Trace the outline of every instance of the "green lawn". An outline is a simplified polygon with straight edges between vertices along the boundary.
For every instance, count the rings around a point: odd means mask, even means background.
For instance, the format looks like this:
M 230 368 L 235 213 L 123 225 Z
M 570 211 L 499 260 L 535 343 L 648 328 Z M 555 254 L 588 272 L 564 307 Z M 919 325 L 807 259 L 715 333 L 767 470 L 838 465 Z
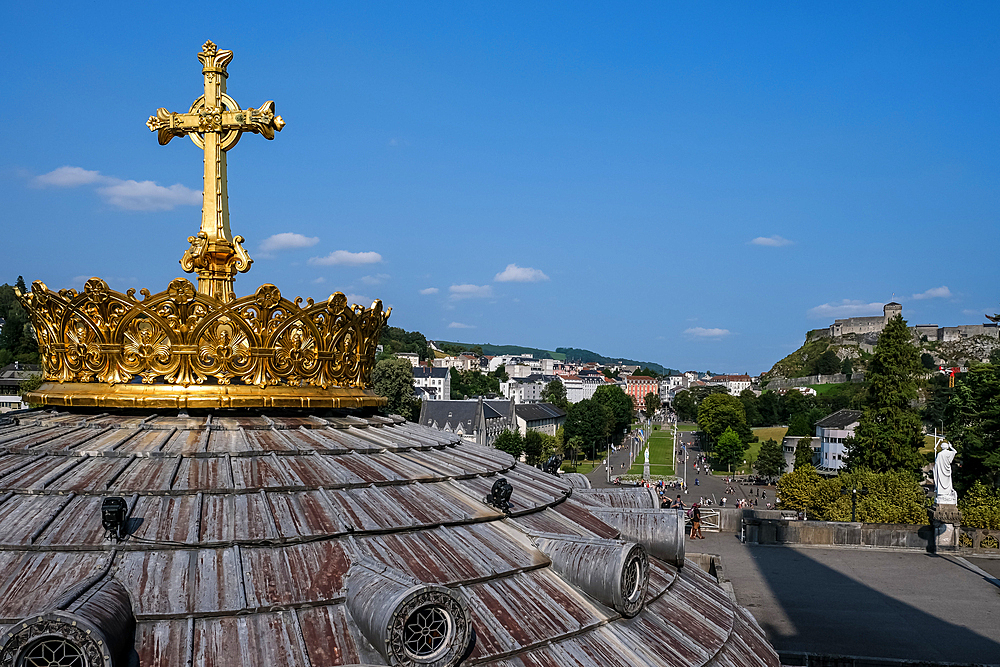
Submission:
M 699 430 L 699 427 L 697 423 L 679 423 L 678 426 L 678 431 L 687 432 L 694 432 Z
M 674 467 L 672 459 L 672 451 L 673 441 L 672 432 L 668 430 L 653 431 L 650 440 L 650 475 L 674 475 Z M 627 474 L 634 475 L 642 475 L 644 471 L 644 454 L 640 454 L 630 469 Z
M 607 454 L 606 452 L 597 452 L 597 460 L 592 460 L 578 457 L 577 462 L 577 467 L 575 471 L 573 470 L 572 461 L 569 459 L 564 460 L 561 466 L 562 472 L 577 472 L 585 474 L 590 472 L 601 465 Z

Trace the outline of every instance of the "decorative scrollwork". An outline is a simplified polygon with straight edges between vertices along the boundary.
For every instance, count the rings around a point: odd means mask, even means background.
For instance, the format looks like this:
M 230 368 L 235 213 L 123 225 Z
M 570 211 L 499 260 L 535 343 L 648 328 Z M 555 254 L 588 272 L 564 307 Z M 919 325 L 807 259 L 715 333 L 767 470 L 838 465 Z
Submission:
M 974 547 L 974 542 L 970 534 L 964 531 L 959 534 L 959 545 L 963 547 Z
M 996 536 L 992 535 L 986 535 L 980 542 L 980 548 L 989 549 L 1000 549 L 1000 542 Z
M 123 294 L 110 289 L 104 281 L 94 278 L 88 281 L 82 293 L 71 290 L 52 291 L 36 280 L 31 293 L 20 296 L 37 332 L 45 380 L 60 382 L 97 382 L 120 384 L 139 378 L 145 383 L 202 384 L 211 379 L 223 385 L 235 382 L 263 387 L 275 385 L 368 388 L 379 335 L 389 316 L 378 300 L 369 308 L 348 304 L 345 296 L 338 292 L 322 302 L 287 300 L 274 285 L 263 285 L 253 294 L 225 303 L 198 292 L 190 282 L 181 278 L 172 281 L 166 290 L 154 295 L 143 289 L 138 300 L 133 289 Z

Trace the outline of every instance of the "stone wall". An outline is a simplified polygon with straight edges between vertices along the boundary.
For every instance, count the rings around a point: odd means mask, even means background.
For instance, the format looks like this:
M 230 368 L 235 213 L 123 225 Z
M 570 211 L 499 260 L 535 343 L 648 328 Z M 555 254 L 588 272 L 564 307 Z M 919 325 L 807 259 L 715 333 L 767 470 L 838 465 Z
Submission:
M 865 374 L 863 372 L 858 372 L 851 375 L 850 379 L 844 374 L 815 375 L 797 378 L 774 378 L 769 381 L 766 388 L 771 390 L 822 384 L 840 384 L 848 382 L 857 383 L 863 383 Z

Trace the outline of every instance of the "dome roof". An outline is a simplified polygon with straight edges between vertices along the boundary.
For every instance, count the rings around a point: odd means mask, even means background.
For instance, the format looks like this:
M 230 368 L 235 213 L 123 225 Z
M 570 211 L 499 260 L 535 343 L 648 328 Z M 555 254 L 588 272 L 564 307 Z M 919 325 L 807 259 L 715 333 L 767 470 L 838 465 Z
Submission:
M 125 665 L 134 650 L 141 665 L 385 665 L 778 665 L 778 659 L 751 615 L 733 603 L 709 575 L 683 559 L 683 515 L 657 508 L 646 489 L 590 490 L 520 463 L 502 452 L 396 418 L 341 411 L 312 414 L 289 411 L 173 414 L 35 411 L 0 418 L 0 665 L 15 664 L 26 651 L 76 650 L 90 655 L 91 663 Z M 111 533 L 102 526 L 102 506 L 107 497 L 124 498 L 124 521 Z M 495 491 L 502 477 L 510 484 L 509 508 Z

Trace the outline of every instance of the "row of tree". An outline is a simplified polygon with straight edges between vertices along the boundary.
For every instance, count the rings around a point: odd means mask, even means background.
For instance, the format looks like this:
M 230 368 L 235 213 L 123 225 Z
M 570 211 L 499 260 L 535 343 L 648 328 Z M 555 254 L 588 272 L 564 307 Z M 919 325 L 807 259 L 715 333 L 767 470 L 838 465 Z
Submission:
M 588 452 L 592 458 L 609 442 L 621 443 L 631 424 L 635 413 L 634 401 L 618 385 L 604 385 L 597 388 L 592 398 L 568 405 L 564 428 L 565 445 L 568 451 L 581 450 Z

